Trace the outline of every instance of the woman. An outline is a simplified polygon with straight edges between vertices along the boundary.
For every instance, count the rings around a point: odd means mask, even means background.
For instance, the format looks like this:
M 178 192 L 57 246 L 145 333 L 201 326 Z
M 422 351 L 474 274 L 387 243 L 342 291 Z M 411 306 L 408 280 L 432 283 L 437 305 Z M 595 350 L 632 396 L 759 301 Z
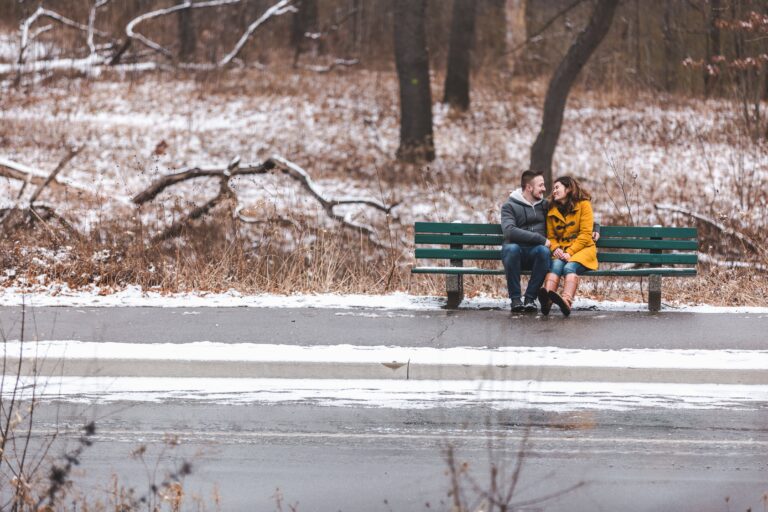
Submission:
M 590 194 L 572 177 L 564 176 L 555 181 L 549 203 L 547 218 L 547 237 L 551 243 L 552 260 L 549 272 L 546 277 L 544 286 L 539 290 L 538 295 L 542 313 L 547 316 L 553 303 L 557 304 L 565 316 L 569 316 L 579 281 L 579 276 L 588 270 L 596 270 L 598 266 L 596 245 L 593 239 L 593 213 Z M 556 292 L 562 276 L 564 281 L 562 296 Z

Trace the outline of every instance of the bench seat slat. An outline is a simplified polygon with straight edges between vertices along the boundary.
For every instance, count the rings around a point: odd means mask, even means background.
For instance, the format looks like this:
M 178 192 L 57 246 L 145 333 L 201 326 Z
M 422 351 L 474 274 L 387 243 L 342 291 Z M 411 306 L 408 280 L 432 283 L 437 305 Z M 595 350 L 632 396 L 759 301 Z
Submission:
M 598 252 L 598 261 L 605 263 L 626 263 L 665 264 L 684 264 L 695 265 L 697 261 L 697 254 L 660 254 L 638 253 L 614 253 Z M 415 253 L 415 259 L 439 259 L 462 260 L 501 260 L 501 250 L 467 249 L 446 249 L 416 248 Z

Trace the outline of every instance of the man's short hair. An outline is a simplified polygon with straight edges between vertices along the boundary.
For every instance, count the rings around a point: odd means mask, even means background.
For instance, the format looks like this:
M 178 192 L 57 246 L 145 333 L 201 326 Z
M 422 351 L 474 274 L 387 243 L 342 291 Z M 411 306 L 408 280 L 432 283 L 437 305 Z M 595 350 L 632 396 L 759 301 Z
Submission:
M 537 171 L 527 170 L 522 173 L 521 180 L 521 190 L 525 190 L 526 186 L 535 178 L 542 175 L 542 173 Z

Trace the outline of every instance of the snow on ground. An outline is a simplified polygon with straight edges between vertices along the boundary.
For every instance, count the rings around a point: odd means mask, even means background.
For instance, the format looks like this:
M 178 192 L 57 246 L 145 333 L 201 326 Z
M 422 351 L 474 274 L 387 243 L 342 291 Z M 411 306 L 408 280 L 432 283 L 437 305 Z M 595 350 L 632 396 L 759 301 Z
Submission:
M 40 134 L 65 135 L 72 142 L 86 142 L 86 148 L 60 177 L 89 184 L 105 198 L 136 194 L 159 176 L 184 166 L 224 164 L 237 154 L 245 162 L 258 162 L 277 152 L 305 167 L 329 195 L 345 195 L 347 190 L 378 199 L 384 193 L 402 201 L 394 213 L 406 224 L 418 219 L 484 221 L 497 218 L 499 205 L 518 180 L 519 170 L 527 167 L 530 145 L 540 122 L 540 107 L 530 98 L 478 97 L 471 114 L 461 117 L 450 116 L 444 105 L 434 105 L 437 160 L 424 169 L 422 178 L 400 181 L 395 189 L 381 188 L 380 174 L 390 172 L 398 139 L 395 75 L 358 71 L 353 77 L 288 75 L 280 87 L 267 85 L 247 94 L 218 93 L 194 82 L 151 77 L 134 83 L 107 81 L 84 82 L 73 90 L 65 85 L 37 91 L 22 101 L 10 101 L 0 109 L 0 122 L 13 127 L 4 156 L 45 170 L 54 168 L 61 156 L 59 146 L 36 144 Z M 722 100 L 693 100 L 659 106 L 659 98 L 639 97 L 632 108 L 606 105 L 597 98 L 575 95 L 566 116 L 555 159 L 555 174 L 571 173 L 585 178 L 594 195 L 598 216 L 632 211 L 638 223 L 658 222 L 652 202 L 681 202 L 695 210 L 715 208 L 736 221 L 765 223 L 759 211 L 767 206 L 765 194 L 734 194 L 736 190 L 762 190 L 768 179 L 768 158 L 762 148 L 741 144 L 731 136 L 739 116 L 730 102 Z M 307 196 L 283 178 L 244 177 L 237 189 L 244 206 L 266 202 L 285 212 L 307 207 Z M 175 201 L 198 203 L 217 191 L 203 180 L 193 186 L 173 188 L 159 199 L 168 206 Z M 383 223 L 383 217 L 358 207 L 362 220 Z M 125 206 L 108 202 L 104 211 Z M 0 182 L 0 192 L 11 185 Z M 619 190 L 624 185 L 627 199 Z
M 109 402 L 200 402 L 234 404 L 287 404 L 304 403 L 321 406 L 411 409 L 475 407 L 505 410 L 532 408 L 555 412 L 596 409 L 623 411 L 646 408 L 689 409 L 761 409 L 768 403 L 768 386 L 647 384 L 643 383 L 502 381 L 427 381 L 303 379 L 252 379 L 55 377 L 37 378 L 35 390 L 37 400 L 91 404 Z M 10 393 L 13 382 L 4 382 L 4 393 Z
M 400 292 L 383 295 L 338 294 L 290 295 L 275 295 L 269 294 L 245 295 L 233 290 L 223 293 L 196 293 L 164 294 L 153 291 L 147 291 L 135 286 L 129 286 L 120 291 L 107 293 L 95 286 L 86 291 L 73 291 L 61 284 L 54 284 L 47 287 L 39 287 L 40 291 L 29 293 L 14 287 L 0 288 L 0 306 L 34 306 L 101 307 L 167 307 L 182 308 L 215 307 L 302 308 L 350 309 L 361 311 L 341 314 L 358 314 L 362 316 L 385 315 L 392 311 L 441 311 L 445 305 L 445 297 L 411 295 Z M 576 298 L 575 311 L 583 310 L 613 312 L 647 312 L 647 304 L 615 301 L 599 301 L 583 298 Z M 717 307 L 705 305 L 687 305 L 675 306 L 663 305 L 663 311 L 672 312 L 761 314 L 768 315 L 768 307 Z M 482 310 L 508 310 L 508 300 L 484 296 L 477 296 L 465 299 L 461 305 L 461 309 Z
M 260 343 L 229 343 L 207 342 L 179 343 L 154 343 L 84 342 L 73 340 L 61 340 L 26 342 L 9 340 L 3 346 L 4 354 L 29 358 L 43 358 L 56 361 L 72 359 L 127 360 L 163 361 L 168 360 L 193 361 L 274 362 L 347 364 L 356 363 L 408 363 L 412 365 L 479 365 L 573 367 L 741 370 L 768 370 L 768 351 L 741 350 L 625 349 L 617 350 L 569 349 L 558 347 L 529 347 L 521 346 L 496 348 L 478 347 L 454 347 L 450 348 L 346 345 L 306 346 Z

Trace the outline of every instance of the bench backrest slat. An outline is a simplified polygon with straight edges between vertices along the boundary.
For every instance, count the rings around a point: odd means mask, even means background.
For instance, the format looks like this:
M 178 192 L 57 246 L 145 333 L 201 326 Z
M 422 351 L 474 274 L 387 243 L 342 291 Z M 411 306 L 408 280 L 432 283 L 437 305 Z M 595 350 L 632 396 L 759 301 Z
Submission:
M 653 240 L 637 239 L 615 238 L 601 238 L 597 244 L 599 248 L 641 249 L 655 249 L 666 250 L 689 251 L 696 251 L 698 248 L 698 242 L 691 240 Z
M 697 228 L 665 227 L 644 227 L 622 226 L 603 226 L 600 231 L 601 237 L 612 238 L 626 237 L 647 238 L 697 238 Z
M 460 223 L 441 223 L 415 222 L 415 233 L 425 233 L 448 234 L 452 233 L 475 234 L 481 234 L 502 235 L 501 224 L 482 224 Z
M 440 244 L 447 245 L 451 244 L 474 245 L 489 245 L 500 246 L 503 242 L 503 235 L 449 235 L 427 234 L 415 234 L 415 244 L 428 244 L 433 245 Z

